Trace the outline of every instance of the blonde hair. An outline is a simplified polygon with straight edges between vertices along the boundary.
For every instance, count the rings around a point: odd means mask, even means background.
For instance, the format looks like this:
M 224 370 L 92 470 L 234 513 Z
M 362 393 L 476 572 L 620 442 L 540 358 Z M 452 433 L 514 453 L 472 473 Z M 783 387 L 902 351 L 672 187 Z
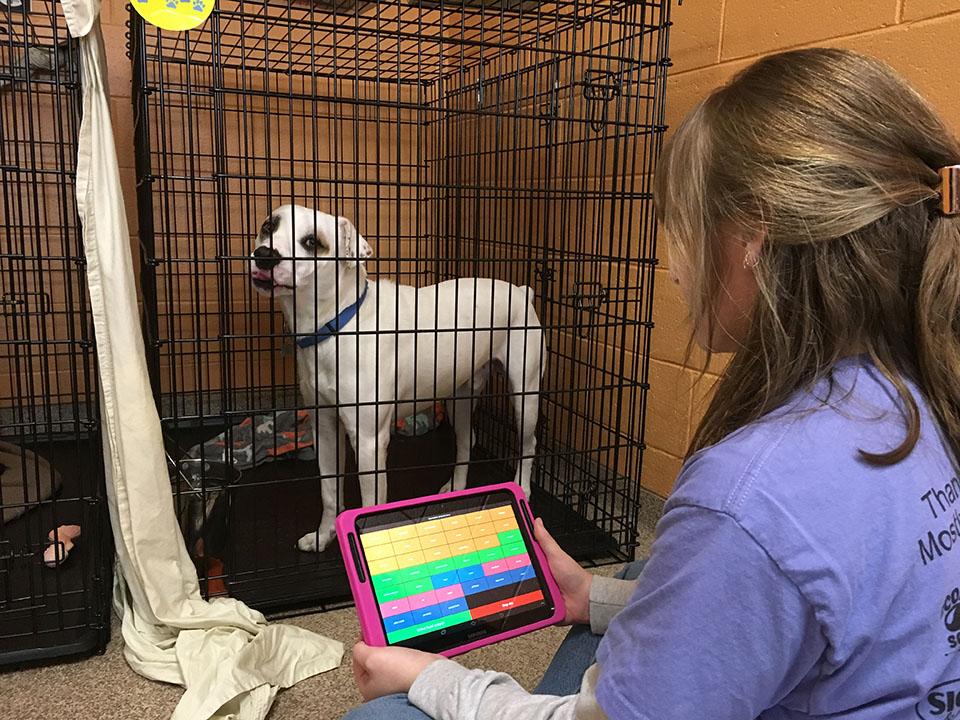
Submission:
M 843 357 L 865 352 L 899 392 L 905 412 L 906 437 L 898 448 L 878 453 L 859 450 L 871 462 L 890 465 L 909 455 L 920 434 L 920 413 L 905 378 L 917 384 L 936 416 L 956 455 L 960 449 L 960 219 L 939 213 L 939 167 L 960 162 L 960 144 L 929 104 L 884 62 L 838 48 L 789 51 L 761 59 L 703 100 L 679 126 L 662 154 L 653 189 L 658 215 L 674 241 L 677 258 L 691 274 L 690 315 L 695 336 L 704 330 L 711 337 L 714 300 L 722 290 L 716 255 L 718 228 L 727 223 L 763 234 L 763 246 L 756 272 L 758 291 L 746 335 L 717 384 L 715 395 L 696 431 L 687 455 L 711 444 L 784 404 L 797 391 L 830 376 L 830 369 Z

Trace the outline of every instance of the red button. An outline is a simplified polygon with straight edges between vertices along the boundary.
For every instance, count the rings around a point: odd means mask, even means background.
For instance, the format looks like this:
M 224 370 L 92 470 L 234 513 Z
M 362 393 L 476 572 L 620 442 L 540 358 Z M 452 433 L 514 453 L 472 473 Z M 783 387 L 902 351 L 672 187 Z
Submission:
M 543 599 L 542 592 L 538 590 L 511 598 L 478 607 L 470 610 L 472 619 L 474 620 L 501 612 L 518 608 L 522 606 L 534 603 Z

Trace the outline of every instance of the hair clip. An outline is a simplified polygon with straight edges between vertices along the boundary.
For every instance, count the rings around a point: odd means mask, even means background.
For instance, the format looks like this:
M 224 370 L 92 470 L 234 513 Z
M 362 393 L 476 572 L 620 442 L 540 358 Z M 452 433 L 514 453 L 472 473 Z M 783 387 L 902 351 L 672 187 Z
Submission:
M 960 165 L 951 165 L 939 169 L 939 173 L 941 178 L 941 204 L 940 209 L 943 215 L 960 215 Z

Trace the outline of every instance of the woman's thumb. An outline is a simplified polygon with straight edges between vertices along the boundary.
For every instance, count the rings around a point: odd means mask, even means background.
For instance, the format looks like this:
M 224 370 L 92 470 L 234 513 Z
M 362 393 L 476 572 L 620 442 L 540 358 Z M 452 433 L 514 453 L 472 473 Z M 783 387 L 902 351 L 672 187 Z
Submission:
M 545 552 L 551 552 L 558 547 L 556 542 L 546 529 L 541 518 L 535 518 L 534 527 L 534 534 L 535 538 Z
M 353 658 L 362 666 L 366 667 L 366 662 L 370 653 L 370 647 L 361 639 L 356 642 L 352 650 Z

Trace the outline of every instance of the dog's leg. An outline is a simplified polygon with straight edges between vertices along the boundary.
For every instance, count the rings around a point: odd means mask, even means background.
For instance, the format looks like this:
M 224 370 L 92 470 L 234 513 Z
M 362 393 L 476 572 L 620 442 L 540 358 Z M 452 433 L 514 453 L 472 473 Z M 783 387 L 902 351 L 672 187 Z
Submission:
M 390 438 L 389 412 L 393 409 L 388 406 L 382 408 L 375 406 L 360 409 L 360 419 L 356 436 L 351 435 L 351 440 L 356 448 L 357 462 L 362 505 L 366 507 L 376 504 L 384 504 L 387 500 L 387 454 Z
M 343 503 L 343 477 L 345 465 L 345 451 L 346 439 L 336 412 L 333 408 L 309 411 L 314 431 L 314 441 L 321 481 L 322 516 L 318 529 L 302 536 L 297 543 L 298 550 L 309 552 L 323 552 L 335 535 L 335 519 Z
M 456 442 L 456 463 L 451 480 L 444 484 L 439 493 L 465 490 L 469 468 L 470 452 L 474 442 L 472 427 L 473 402 L 470 396 L 472 392 L 468 385 L 464 388 L 458 389 L 456 394 L 466 396 L 453 399 L 452 406 L 451 421 L 455 432 Z
M 521 459 L 518 464 L 515 479 L 525 494 L 529 499 L 534 457 L 536 449 L 536 430 L 539 417 L 539 392 L 543 366 L 542 333 L 539 328 L 535 330 L 511 331 L 512 350 L 507 371 L 521 447 Z M 523 347 L 527 352 L 518 351 Z
M 466 383 L 456 390 L 451 417 L 456 439 L 456 464 L 453 474 L 452 481 L 448 481 L 441 489 L 441 493 L 452 490 L 460 491 L 466 488 L 471 450 L 476 442 L 475 434 L 472 429 L 473 412 L 476 404 L 476 395 L 484 388 L 490 373 L 488 363 L 480 369 L 471 381 Z

